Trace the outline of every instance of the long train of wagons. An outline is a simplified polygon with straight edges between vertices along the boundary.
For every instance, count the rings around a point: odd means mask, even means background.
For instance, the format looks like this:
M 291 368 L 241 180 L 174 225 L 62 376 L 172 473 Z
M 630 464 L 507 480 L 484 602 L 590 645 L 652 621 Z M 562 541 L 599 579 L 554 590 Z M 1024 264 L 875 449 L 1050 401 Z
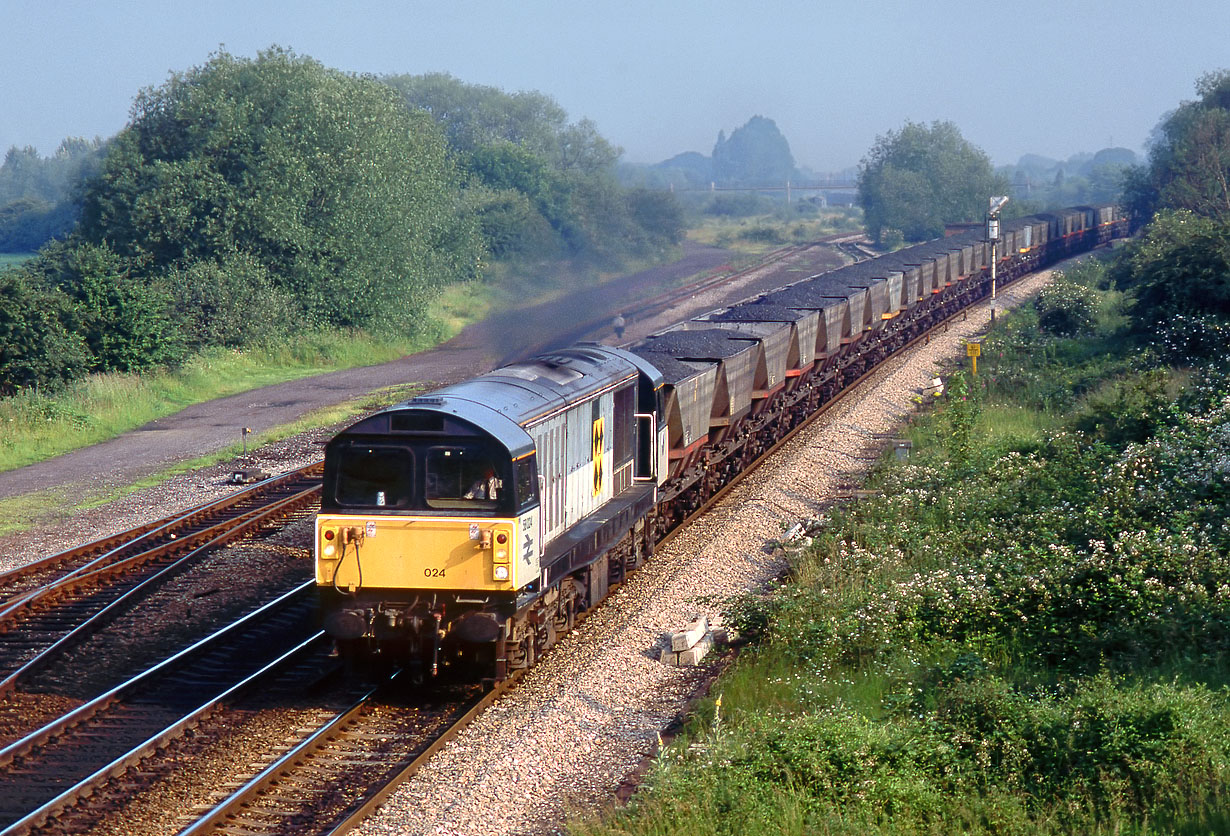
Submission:
M 317 517 L 315 571 L 324 626 L 345 656 L 408 667 L 423 678 L 497 681 L 528 666 L 650 554 L 656 541 L 850 382 L 931 326 L 990 292 L 990 247 L 978 230 L 928 242 L 818 275 L 691 320 L 625 349 L 586 343 L 507 366 L 380 411 L 339 433 L 326 447 L 321 514 Z M 1076 208 L 1003 222 L 996 277 L 1001 283 L 1127 234 L 1127 218 L 1116 205 Z

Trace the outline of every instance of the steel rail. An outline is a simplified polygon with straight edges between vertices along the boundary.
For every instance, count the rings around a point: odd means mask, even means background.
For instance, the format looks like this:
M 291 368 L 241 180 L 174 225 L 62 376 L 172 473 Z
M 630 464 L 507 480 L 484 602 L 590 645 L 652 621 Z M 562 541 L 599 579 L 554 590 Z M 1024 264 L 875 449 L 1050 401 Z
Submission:
M 273 793 L 276 787 L 296 784 L 296 773 L 302 771 L 306 765 L 318 765 L 327 759 L 329 748 L 344 746 L 346 736 L 363 736 L 362 728 L 351 730 L 351 726 L 358 725 L 378 694 L 394 684 L 399 674 L 395 673 L 389 680 L 376 686 L 351 706 L 338 714 L 239 788 L 190 826 L 181 830 L 177 836 L 200 836 L 220 832 L 251 832 L 251 825 L 244 820 L 244 811 Z M 524 672 L 519 672 L 464 707 L 459 716 L 418 753 L 408 752 L 401 762 L 387 766 L 396 771 L 367 790 L 319 834 L 341 834 L 350 830 L 386 800 L 399 785 L 415 775 L 438 751 L 517 684 Z M 278 799 L 280 818 L 289 819 L 298 811 L 286 810 L 285 799 Z M 345 760 L 348 766 L 354 767 L 354 755 L 348 754 Z M 267 818 L 269 811 L 254 811 Z M 297 828 L 296 835 L 305 832 Z
M 22 566 L 0 573 L 0 597 L 8 598 L 4 603 L 6 608 L 15 601 L 40 588 L 77 575 L 96 571 L 153 541 L 160 539 L 170 541 L 180 539 L 178 532 L 208 517 L 222 513 L 241 503 L 257 500 L 289 483 L 314 476 L 323 467 L 319 461 L 301 468 L 267 479 L 225 496 L 202 503 L 159 520 L 148 522 L 127 530 L 69 549 Z M 45 583 L 39 579 L 58 572 L 55 578 Z M 60 571 L 65 565 L 69 567 L 67 571 Z
M 19 764 L 27 772 L 30 758 L 40 749 L 54 742 L 59 744 L 88 723 L 139 697 L 143 689 L 151 688 L 157 681 L 173 679 L 176 671 L 218 649 L 226 642 L 235 640 L 245 631 L 257 628 L 262 620 L 274 621 L 283 610 L 304 603 L 300 600 L 311 593 L 316 584 L 310 580 L 220 630 L 0 750 L 0 770 Z M 160 730 L 58 793 L 0 830 L 0 836 L 16 836 L 30 831 L 92 791 L 104 781 L 117 776 L 165 746 L 215 711 L 227 700 L 308 652 L 322 648 L 329 641 L 322 631 L 313 631 L 287 652 L 262 665 L 255 671 L 231 683 Z
M 57 657 L 104 627 L 133 604 L 188 568 L 208 553 L 220 546 L 243 537 L 273 517 L 293 512 L 312 500 L 319 490 L 319 486 L 303 491 L 226 523 L 213 526 L 208 530 L 221 529 L 214 537 L 179 557 L 176 561 L 131 587 L 102 608 L 85 619 L 29 660 L 0 680 L 0 698 L 11 692 L 23 681 L 46 666 Z

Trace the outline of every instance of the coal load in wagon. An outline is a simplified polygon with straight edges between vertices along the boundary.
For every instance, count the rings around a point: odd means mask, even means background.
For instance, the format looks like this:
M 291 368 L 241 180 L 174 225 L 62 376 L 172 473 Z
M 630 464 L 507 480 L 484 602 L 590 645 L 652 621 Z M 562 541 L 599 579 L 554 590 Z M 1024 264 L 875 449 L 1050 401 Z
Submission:
M 717 386 L 710 422 L 711 426 L 730 426 L 750 411 L 753 391 L 753 377 L 760 363 L 763 350 L 759 339 L 742 336 L 734 332 L 714 328 L 694 331 L 671 331 L 648 339 L 641 347 L 646 351 L 668 354 L 680 360 L 713 360 L 719 364 Z
M 810 368 L 816 358 L 818 333 L 821 325 L 821 315 L 819 311 L 790 308 L 778 305 L 744 303 L 713 315 L 710 321 L 728 323 L 763 323 L 776 322 L 789 323 L 792 330 L 786 364 L 788 370 L 801 372 Z

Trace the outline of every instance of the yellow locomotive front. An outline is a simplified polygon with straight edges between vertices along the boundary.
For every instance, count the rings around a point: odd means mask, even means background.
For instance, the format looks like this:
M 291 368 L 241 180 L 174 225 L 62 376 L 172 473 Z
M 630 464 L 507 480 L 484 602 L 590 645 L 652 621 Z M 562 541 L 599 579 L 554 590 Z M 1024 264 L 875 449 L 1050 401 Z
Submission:
M 326 449 L 322 510 L 316 522 L 315 569 L 323 625 L 345 656 L 409 667 L 424 676 L 493 676 L 502 650 L 503 625 L 516 608 L 517 595 L 534 590 L 540 578 L 537 481 L 532 441 L 515 423 L 490 431 L 490 415 L 483 429 L 464 415 L 472 405 L 429 402 L 376 414 L 336 436 Z

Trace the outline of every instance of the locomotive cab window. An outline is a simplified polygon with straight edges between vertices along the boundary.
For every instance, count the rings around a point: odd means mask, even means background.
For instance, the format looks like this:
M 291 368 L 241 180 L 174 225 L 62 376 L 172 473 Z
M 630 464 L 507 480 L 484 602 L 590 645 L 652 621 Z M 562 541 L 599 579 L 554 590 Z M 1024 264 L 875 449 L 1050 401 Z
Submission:
M 523 511 L 538 503 L 538 478 L 533 456 L 527 456 L 514 462 L 517 494 L 516 498 L 518 511 Z
M 409 508 L 413 500 L 414 455 L 410 449 L 385 445 L 355 445 L 340 448 L 334 494 L 338 505 L 347 507 L 386 508 Z
M 428 449 L 425 472 L 426 490 L 425 497 L 428 507 L 437 509 L 494 510 L 507 504 L 503 477 L 496 459 L 479 446 L 439 446 Z

